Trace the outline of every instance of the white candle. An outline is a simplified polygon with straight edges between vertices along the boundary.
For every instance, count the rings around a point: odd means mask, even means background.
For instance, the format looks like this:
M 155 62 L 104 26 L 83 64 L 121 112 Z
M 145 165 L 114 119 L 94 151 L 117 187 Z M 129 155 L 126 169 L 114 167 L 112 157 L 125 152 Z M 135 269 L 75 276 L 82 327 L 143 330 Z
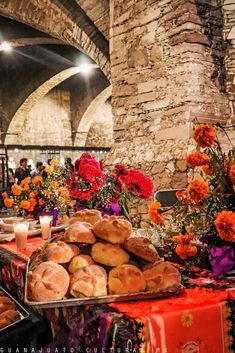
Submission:
M 29 223 L 27 222 L 23 223 L 14 223 L 13 225 L 15 237 L 17 249 L 19 250 L 23 250 L 26 249 L 28 232 Z
M 41 228 L 42 234 L 42 238 L 45 239 L 45 240 L 50 238 L 51 236 L 51 225 L 53 217 L 51 216 L 41 216 L 39 217 L 40 221 Z

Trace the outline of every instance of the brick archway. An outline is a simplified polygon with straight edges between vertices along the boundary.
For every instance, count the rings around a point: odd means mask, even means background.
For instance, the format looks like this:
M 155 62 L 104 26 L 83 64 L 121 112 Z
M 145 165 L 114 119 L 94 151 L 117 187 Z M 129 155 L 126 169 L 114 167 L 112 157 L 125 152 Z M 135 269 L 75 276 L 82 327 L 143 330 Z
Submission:
M 78 67 L 72 67 L 62 71 L 45 82 L 34 91 L 24 102 L 17 111 L 13 117 L 9 126 L 7 133 L 18 133 L 23 130 L 24 124 L 27 118 L 29 113 L 35 104 L 50 91 L 56 86 L 60 83 L 72 76 L 80 72 Z M 14 135 L 6 135 L 5 144 L 14 144 L 16 139 Z
M 20 5 L 18 0 L 2 0 L 0 3 L 0 14 L 26 24 L 52 36 L 85 52 L 99 66 L 106 76 L 106 77 L 110 79 L 110 66 L 109 57 L 108 42 L 106 39 L 89 20 L 85 13 L 78 7 L 75 9 L 72 8 L 68 9 L 65 5 L 54 0 L 47 0 L 43 2 L 36 0 L 21 0 Z M 76 16 L 73 15 L 76 10 Z
M 104 124 L 106 124 L 108 130 L 108 135 L 112 137 L 113 133 L 113 125 L 111 109 L 106 115 L 106 117 L 102 116 L 102 120 L 99 119 L 99 109 L 102 109 L 102 105 L 104 105 L 111 96 L 111 85 L 105 89 L 98 95 L 96 97 L 91 103 L 83 115 L 78 127 L 75 138 L 74 145 L 84 146 L 87 145 L 87 138 L 91 127 L 95 124 L 98 128 L 100 127 L 103 129 Z M 100 111 L 101 115 L 103 113 Z M 91 141 L 91 138 L 88 139 Z

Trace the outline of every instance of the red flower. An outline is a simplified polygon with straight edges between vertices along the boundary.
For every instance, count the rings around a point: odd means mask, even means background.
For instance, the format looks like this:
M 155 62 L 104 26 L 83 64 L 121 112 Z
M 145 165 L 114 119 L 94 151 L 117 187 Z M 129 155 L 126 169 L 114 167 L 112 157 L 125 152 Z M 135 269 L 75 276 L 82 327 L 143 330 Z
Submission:
M 99 162 L 91 155 L 89 153 L 85 152 L 75 161 L 74 166 L 74 171 L 79 173 L 80 166 L 82 165 L 91 166 L 99 170 L 101 170 L 101 166 Z
M 130 190 L 135 194 L 142 198 L 147 199 L 151 197 L 153 193 L 154 187 L 154 185 L 152 181 L 142 172 L 138 170 L 128 170 L 128 175 L 124 178 L 123 182 L 129 190 Z
M 101 185 L 105 182 L 106 178 L 106 176 L 104 172 L 99 169 L 96 168 L 91 165 L 88 164 L 88 165 L 82 161 L 80 164 L 79 169 L 79 175 L 86 181 L 93 184 L 94 183 L 98 184 L 96 185 Z

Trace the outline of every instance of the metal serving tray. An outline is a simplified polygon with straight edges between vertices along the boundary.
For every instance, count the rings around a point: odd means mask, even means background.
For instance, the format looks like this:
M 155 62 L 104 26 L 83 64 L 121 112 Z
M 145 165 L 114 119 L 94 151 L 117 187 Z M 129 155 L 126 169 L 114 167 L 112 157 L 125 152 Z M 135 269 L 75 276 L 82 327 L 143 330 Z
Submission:
M 171 290 L 159 291 L 148 291 L 128 294 L 124 294 L 120 295 L 119 294 L 94 297 L 72 298 L 52 301 L 39 302 L 35 302 L 28 299 L 28 290 L 27 292 L 28 284 L 28 274 L 30 261 L 27 265 L 26 277 L 24 298 L 24 302 L 28 305 L 34 307 L 35 309 L 56 308 L 63 307 L 80 306 L 88 304 L 98 304 L 119 302 L 123 302 L 128 301 L 149 299 L 164 298 L 172 296 L 177 295 L 183 287 L 181 286 Z
M 20 319 L 8 325 L 1 329 L 0 330 L 0 334 L 5 333 L 10 329 L 21 324 L 21 323 L 26 321 L 30 317 L 30 313 L 11 295 L 6 289 L 1 286 L 0 287 L 0 295 L 6 296 L 10 298 L 11 300 L 15 302 L 16 306 L 16 311 L 18 311 L 20 315 Z

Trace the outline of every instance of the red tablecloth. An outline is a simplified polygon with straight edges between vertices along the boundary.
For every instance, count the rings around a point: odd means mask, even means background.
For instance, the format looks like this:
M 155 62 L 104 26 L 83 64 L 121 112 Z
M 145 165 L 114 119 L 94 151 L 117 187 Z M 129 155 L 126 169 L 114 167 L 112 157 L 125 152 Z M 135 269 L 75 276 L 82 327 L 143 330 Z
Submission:
M 42 312 L 51 323 L 54 339 L 50 348 L 63 352 L 63 348 L 88 353 L 103 353 L 110 352 L 110 346 L 116 348 L 113 352 L 122 353 L 138 352 L 143 353 L 234 353 L 234 329 L 235 325 L 234 318 L 235 313 L 234 309 L 233 290 L 215 290 L 195 287 L 197 288 L 183 290 L 180 296 L 159 300 L 151 300 L 103 305 L 90 305 L 82 307 L 47 309 Z M 14 249 L 14 244 L 8 244 L 6 252 L 6 247 L 0 247 L 0 257 L 2 280 L 13 293 L 22 297 L 24 289 L 24 280 L 26 261 L 20 258 L 9 250 Z M 122 350 L 118 351 L 119 346 Z

